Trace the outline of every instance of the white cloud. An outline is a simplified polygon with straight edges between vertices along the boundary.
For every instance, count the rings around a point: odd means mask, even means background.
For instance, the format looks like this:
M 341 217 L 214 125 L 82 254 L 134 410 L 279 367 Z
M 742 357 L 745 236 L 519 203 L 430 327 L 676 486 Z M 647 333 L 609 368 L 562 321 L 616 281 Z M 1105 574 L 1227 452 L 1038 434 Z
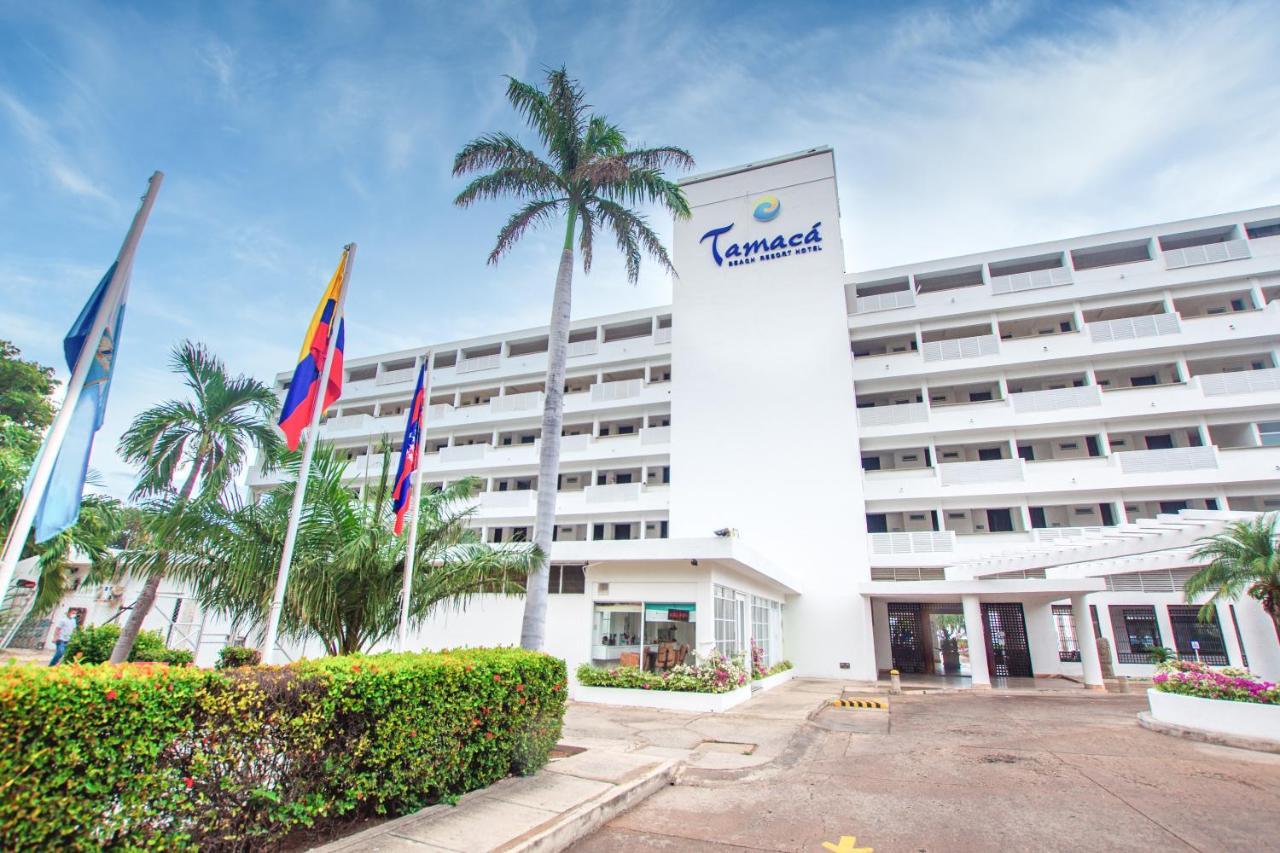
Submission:
M 75 195 L 114 207 L 114 202 L 98 185 L 74 165 L 45 122 L 11 93 L 0 88 L 0 104 L 8 113 L 12 124 L 27 145 L 31 158 L 43 167 L 56 186 Z

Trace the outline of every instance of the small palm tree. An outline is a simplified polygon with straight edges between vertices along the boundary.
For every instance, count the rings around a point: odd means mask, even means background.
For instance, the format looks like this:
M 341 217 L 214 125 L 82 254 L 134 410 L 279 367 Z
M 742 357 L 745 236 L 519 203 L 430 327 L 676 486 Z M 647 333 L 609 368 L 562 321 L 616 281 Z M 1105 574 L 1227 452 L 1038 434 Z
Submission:
M 186 341 L 174 349 L 170 365 L 192 392 L 192 399 L 167 401 L 141 413 L 120 439 L 119 452 L 125 460 L 142 466 L 134 497 L 152 497 L 171 494 L 180 469 L 188 468 L 174 501 L 154 503 L 149 514 L 153 523 L 158 523 L 157 512 L 183 513 L 199 484 L 202 495 L 219 496 L 246 462 L 250 448 L 255 448 L 268 466 L 279 454 L 282 443 L 273 423 L 277 400 L 271 389 L 251 376 L 229 376 L 224 363 L 201 344 Z M 142 622 L 153 606 L 165 569 L 163 559 L 154 563 L 111 656 L 112 663 L 127 661 Z
M 1244 593 L 1257 600 L 1271 619 L 1280 638 L 1280 552 L 1276 545 L 1276 513 L 1267 513 L 1246 521 L 1237 521 L 1230 524 L 1226 531 L 1198 541 L 1193 557 L 1206 564 L 1184 583 L 1184 595 L 1187 601 L 1206 593 L 1212 593 L 1199 614 L 1202 621 L 1212 619 L 1216 603 L 1237 599 Z
M 630 148 L 622 131 L 603 116 L 591 113 L 581 86 L 562 68 L 547 71 L 545 90 L 509 77 L 506 98 L 536 134 L 546 154 L 545 158 L 505 133 L 489 133 L 466 144 L 454 159 L 455 177 L 479 172 L 454 201 L 464 208 L 478 201 L 511 197 L 525 202 L 500 231 L 488 262 L 495 265 L 530 228 L 561 220 L 565 234 L 555 285 L 549 328 L 548 362 L 542 423 L 534 543 L 545 556 L 551 552 L 563 417 L 563 401 L 576 236 L 584 273 L 590 272 L 594 237 L 601 230 L 610 232 L 624 257 L 628 279 L 635 284 L 643 256 L 648 253 L 664 270 L 673 271 L 669 255 L 643 216 L 626 205 L 656 203 L 680 218 L 690 216 L 687 202 L 680 187 L 664 177 L 664 168 L 691 168 L 695 162 L 688 152 L 675 146 Z M 520 640 L 525 649 L 541 649 L 545 643 L 548 565 L 545 557 L 530 575 Z
M 366 651 L 394 634 L 398 626 L 406 537 L 394 535 L 388 460 L 391 454 L 385 448 L 381 479 L 361 498 L 345 479 L 348 463 L 328 445 L 320 444 L 313 459 L 281 625 L 281 635 L 296 640 L 318 637 L 330 655 Z M 256 503 L 240 504 L 234 500 L 201 502 L 197 511 L 185 513 L 166 538 L 171 573 L 190 582 L 204 609 L 227 617 L 236 625 L 262 625 L 266 620 L 295 488 L 300 453 L 288 454 L 285 467 L 296 479 L 277 487 Z M 410 613 L 411 625 L 420 625 L 436 607 L 463 604 L 470 596 L 484 592 L 517 594 L 523 591 L 523 582 L 539 555 L 529 546 L 492 547 L 481 542 L 467 523 L 473 511 L 471 496 L 477 481 L 467 478 L 422 496 Z
M 76 523 L 42 543 L 29 545 L 37 559 L 38 578 L 31 614 L 42 616 L 52 612 L 71 589 L 71 570 L 73 558 L 82 556 L 88 559 L 89 569 L 81 583 L 96 583 L 112 579 L 116 573 L 116 565 L 110 549 L 119 539 L 123 523 L 123 509 L 115 499 L 98 495 L 87 495 L 82 498 L 80 513 Z

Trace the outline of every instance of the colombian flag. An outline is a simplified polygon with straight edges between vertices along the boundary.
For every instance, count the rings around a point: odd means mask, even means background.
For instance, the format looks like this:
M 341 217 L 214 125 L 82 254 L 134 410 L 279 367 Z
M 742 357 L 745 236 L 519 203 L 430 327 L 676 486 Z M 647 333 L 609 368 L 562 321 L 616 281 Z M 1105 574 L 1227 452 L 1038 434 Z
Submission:
M 320 379 L 330 347 L 332 321 L 337 308 L 349 253 L 345 249 L 342 258 L 311 320 L 282 409 L 279 424 L 285 436 L 289 450 L 296 450 L 303 430 L 310 424 L 314 411 Z M 340 397 L 343 375 L 344 324 L 340 319 L 333 354 L 334 361 L 330 371 L 322 409 L 326 409 Z
M 396 518 L 394 529 L 395 536 L 402 532 L 405 513 L 409 507 L 412 491 L 412 476 L 417 468 L 419 457 L 419 449 L 423 407 L 425 403 L 424 394 L 424 378 L 426 370 L 425 359 L 420 369 L 415 391 L 410 405 L 393 492 L 393 506 Z

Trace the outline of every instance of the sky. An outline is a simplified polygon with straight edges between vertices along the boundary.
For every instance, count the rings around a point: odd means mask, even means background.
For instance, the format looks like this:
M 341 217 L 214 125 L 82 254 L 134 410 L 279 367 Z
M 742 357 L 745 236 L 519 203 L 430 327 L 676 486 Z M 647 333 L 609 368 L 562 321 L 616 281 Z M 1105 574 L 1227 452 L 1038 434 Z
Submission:
M 125 496 L 135 473 L 113 453 L 119 436 L 138 412 L 183 390 L 167 367 L 168 352 L 185 337 L 205 342 L 235 370 L 268 380 L 293 366 L 304 328 L 345 242 L 359 242 L 347 312 L 348 358 L 546 323 L 561 236 L 556 228 L 528 236 L 497 268 L 484 263 L 511 202 L 456 209 L 452 155 L 480 133 L 502 129 L 534 143 L 504 99 L 504 74 L 535 82 L 548 66 L 564 65 L 584 85 L 589 100 L 639 144 L 682 145 L 707 172 L 824 144 L 835 147 L 847 269 L 862 270 L 1280 202 L 1280 19 L 1272 2 L 1140 2 L 1131 4 L 998 0 L 983 3 L 735 2 L 323 2 L 0 2 L 0 313 L 0 336 L 66 377 L 60 340 L 116 253 L 150 173 L 163 169 L 166 179 L 138 253 L 108 415 L 91 460 L 110 493 Z M 575 282 L 575 318 L 669 303 L 671 280 L 649 264 L 636 285 L 627 284 L 616 252 L 597 250 L 592 274 Z M 672 224 L 654 209 L 652 223 L 667 237 Z

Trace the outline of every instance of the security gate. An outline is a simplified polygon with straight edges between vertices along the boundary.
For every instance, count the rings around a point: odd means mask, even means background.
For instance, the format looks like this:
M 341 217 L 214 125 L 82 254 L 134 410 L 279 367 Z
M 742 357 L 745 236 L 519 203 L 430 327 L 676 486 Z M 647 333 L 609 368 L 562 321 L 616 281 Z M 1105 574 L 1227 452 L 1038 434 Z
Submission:
M 887 604 L 890 639 L 893 667 L 902 673 L 926 673 L 926 658 L 923 633 L 922 604 L 916 603 L 895 603 L 891 602 Z
M 1022 605 L 1018 603 L 984 603 L 980 606 L 987 631 L 987 654 L 990 672 L 992 677 L 1032 677 L 1033 674 Z

